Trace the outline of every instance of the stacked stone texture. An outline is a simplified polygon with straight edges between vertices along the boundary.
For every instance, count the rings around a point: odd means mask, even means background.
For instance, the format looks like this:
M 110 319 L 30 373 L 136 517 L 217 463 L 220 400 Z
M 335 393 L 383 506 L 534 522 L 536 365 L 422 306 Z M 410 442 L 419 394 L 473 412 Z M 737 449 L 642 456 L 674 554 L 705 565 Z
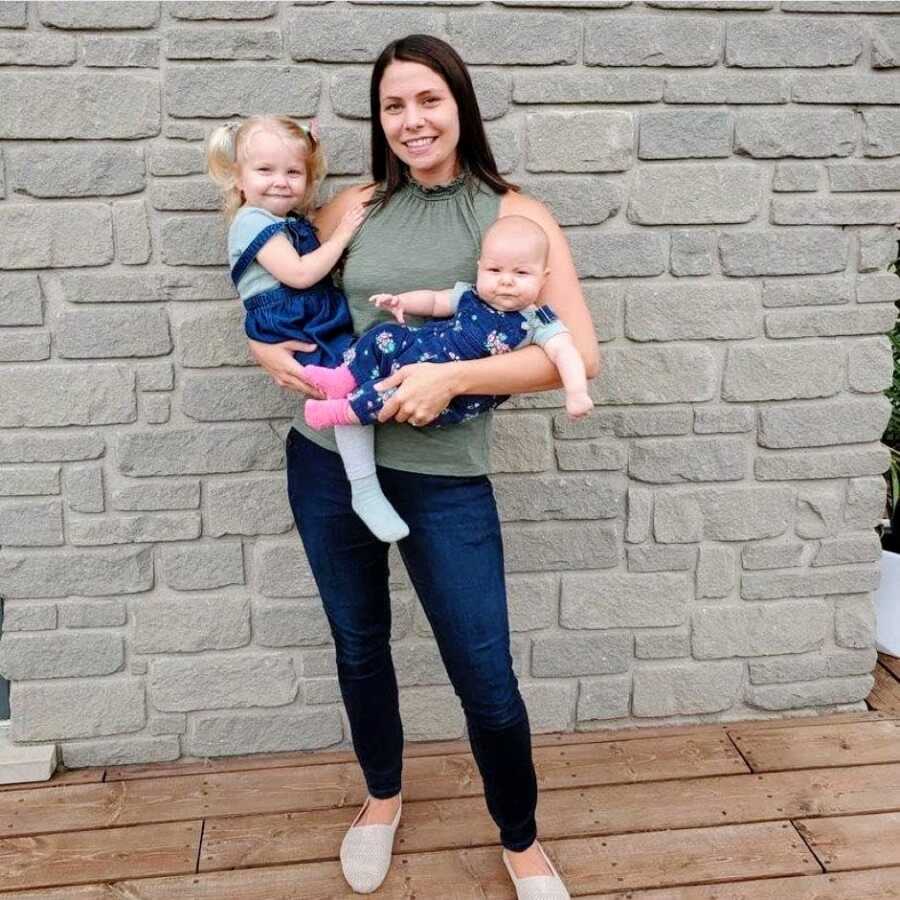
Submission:
M 426 32 L 447 38 L 469 63 L 501 171 L 548 204 L 565 228 L 601 342 L 603 371 L 591 388 L 599 407 L 586 422 L 568 423 L 557 391 L 515 398 L 496 417 L 493 469 L 505 535 L 514 662 L 536 731 L 772 716 L 858 708 L 872 685 L 875 589 L 887 453 L 878 441 L 888 418 L 889 344 L 900 280 L 885 269 L 895 252 L 900 199 L 900 2 L 583 1 L 563 4 L 483 3 L 0 3 L 0 591 L 6 600 L 0 669 L 12 683 L 12 735 L 16 741 L 58 741 L 68 766 L 332 746 L 348 740 L 327 625 L 285 500 L 283 439 L 296 402 L 251 365 L 225 263 L 225 228 L 204 169 L 203 139 L 217 122 L 257 112 L 320 117 L 332 175 L 325 192 L 366 177 L 368 71 L 382 45 L 403 33 Z M 397 556 L 392 556 L 394 656 L 408 738 L 460 738 L 465 725 L 425 619 Z

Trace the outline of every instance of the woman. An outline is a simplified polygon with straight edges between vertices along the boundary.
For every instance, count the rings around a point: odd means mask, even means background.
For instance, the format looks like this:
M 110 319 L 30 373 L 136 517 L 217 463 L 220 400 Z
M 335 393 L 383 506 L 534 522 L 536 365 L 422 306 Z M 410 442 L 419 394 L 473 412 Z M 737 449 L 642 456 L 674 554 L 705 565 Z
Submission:
M 398 546 L 430 623 L 448 673 L 465 712 L 471 746 L 484 782 L 487 806 L 500 831 L 504 860 L 520 897 L 568 898 L 568 893 L 535 838 L 536 785 L 527 715 L 511 665 L 501 537 L 488 471 L 489 414 L 449 428 L 423 430 L 457 394 L 520 394 L 559 387 L 557 371 L 541 349 L 533 347 L 473 362 L 408 365 L 381 384 L 397 390 L 384 407 L 377 435 L 379 474 L 385 492 L 412 531 Z M 566 241 L 552 215 L 539 202 L 516 191 L 497 173 L 466 66 L 450 46 L 431 36 L 412 35 L 387 45 L 374 67 L 371 84 L 372 168 L 375 184 L 344 190 L 320 211 L 316 225 L 326 240 L 348 208 L 362 200 L 372 211 L 349 247 L 342 278 L 357 334 L 386 316 L 367 304 L 368 296 L 473 281 L 482 233 L 499 216 L 519 214 L 536 220 L 550 236 L 549 278 L 543 298 L 571 330 L 590 378 L 598 372 L 597 342 Z M 287 439 L 288 488 L 292 509 L 334 636 L 339 681 L 356 751 L 370 795 L 346 836 L 340 853 L 345 876 L 356 892 L 372 892 L 387 874 L 401 804 L 402 729 L 390 644 L 387 545 L 375 540 L 351 511 L 346 478 L 328 434 L 307 429 L 300 413 Z M 279 385 L 309 396 L 318 396 L 291 355 L 293 344 L 267 345 L 250 342 L 255 357 Z

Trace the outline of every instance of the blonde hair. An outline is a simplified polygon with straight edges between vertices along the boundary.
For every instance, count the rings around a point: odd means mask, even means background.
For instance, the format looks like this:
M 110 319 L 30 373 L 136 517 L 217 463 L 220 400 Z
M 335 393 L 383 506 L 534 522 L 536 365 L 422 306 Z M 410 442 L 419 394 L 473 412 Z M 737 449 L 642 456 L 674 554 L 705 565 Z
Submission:
M 312 206 L 320 183 L 324 177 L 326 169 L 324 154 L 319 141 L 310 129 L 285 116 L 252 116 L 241 122 L 233 122 L 217 127 L 210 135 L 207 145 L 208 174 L 222 189 L 222 209 L 227 220 L 231 221 L 245 200 L 236 183 L 237 168 L 243 156 L 249 138 L 258 131 L 270 131 L 281 135 L 288 140 L 303 143 L 307 178 L 306 190 L 295 210 L 298 214 L 305 214 Z

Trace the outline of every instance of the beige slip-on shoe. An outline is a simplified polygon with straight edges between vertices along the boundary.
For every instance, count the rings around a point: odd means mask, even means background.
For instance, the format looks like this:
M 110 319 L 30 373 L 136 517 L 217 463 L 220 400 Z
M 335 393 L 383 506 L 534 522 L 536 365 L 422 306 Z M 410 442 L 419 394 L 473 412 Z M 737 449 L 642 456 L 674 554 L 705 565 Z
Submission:
M 543 850 L 540 844 L 536 842 L 538 848 L 552 873 L 550 876 L 532 876 L 517 878 L 505 850 L 502 853 L 502 857 L 517 893 L 517 900 L 571 900 L 569 893 L 553 865 Z
M 402 810 L 402 799 L 392 824 L 356 825 L 364 814 L 372 797 L 368 797 L 350 828 L 345 835 L 340 848 L 340 859 L 344 877 L 355 893 L 372 893 L 382 884 L 390 868 L 394 838 L 399 823 Z

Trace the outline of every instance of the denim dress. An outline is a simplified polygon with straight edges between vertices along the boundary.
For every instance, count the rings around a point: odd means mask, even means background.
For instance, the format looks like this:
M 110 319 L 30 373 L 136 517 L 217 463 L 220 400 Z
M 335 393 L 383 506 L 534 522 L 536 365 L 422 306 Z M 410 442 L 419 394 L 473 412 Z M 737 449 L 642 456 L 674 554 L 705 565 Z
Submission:
M 340 365 L 343 354 L 353 342 L 352 323 L 346 298 L 333 284 L 330 275 L 308 288 L 298 289 L 282 284 L 262 291 L 244 300 L 246 334 L 251 339 L 266 343 L 277 343 L 289 340 L 305 341 L 316 344 L 316 349 L 310 353 L 297 352 L 293 355 L 300 363 L 334 367 Z M 316 251 L 320 244 L 311 224 L 305 217 L 293 217 L 264 227 L 243 251 L 230 272 L 236 288 L 242 276 L 265 244 L 278 233 L 284 233 L 300 256 Z

